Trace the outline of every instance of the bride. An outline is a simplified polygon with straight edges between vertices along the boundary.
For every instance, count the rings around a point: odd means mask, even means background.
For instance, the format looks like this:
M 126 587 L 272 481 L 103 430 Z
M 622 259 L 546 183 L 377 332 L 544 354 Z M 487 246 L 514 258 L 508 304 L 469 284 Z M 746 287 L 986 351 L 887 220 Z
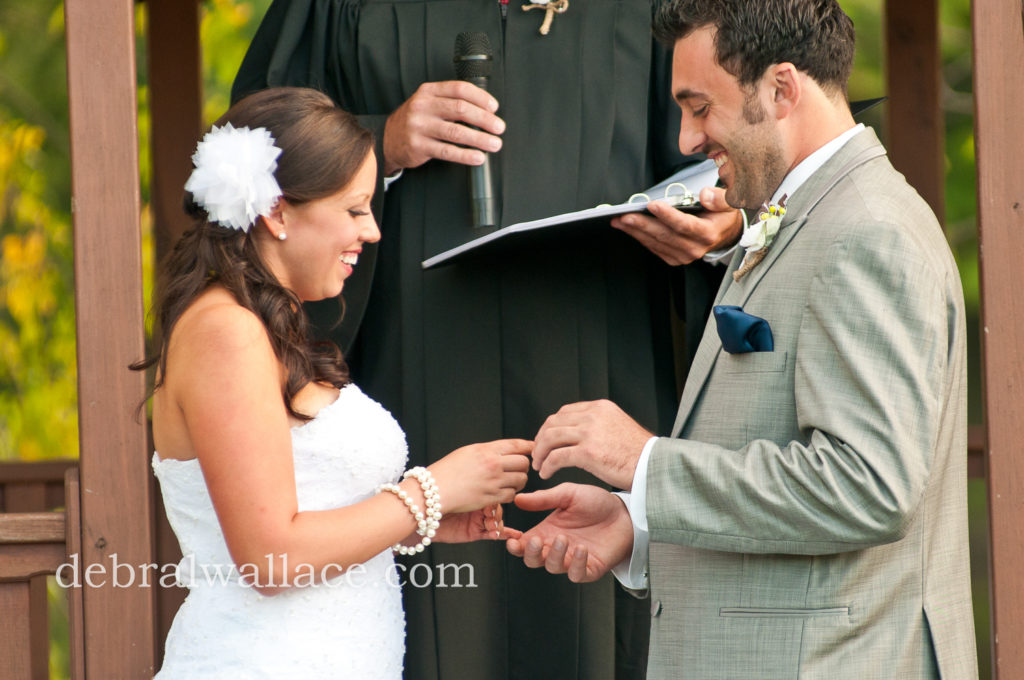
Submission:
M 403 433 L 388 412 L 353 385 L 338 349 L 311 343 L 301 302 L 339 296 L 365 245 L 381 238 L 369 206 L 377 177 L 372 135 L 322 93 L 303 88 L 278 88 L 254 94 L 232 106 L 198 145 L 185 201 L 196 220 L 167 260 L 158 310 L 159 354 L 133 368 L 158 367 L 153 402 L 154 471 L 160 483 L 167 514 L 184 554 L 177 576 L 190 590 L 172 625 L 159 678 L 401 678 L 405 627 L 399 585 L 403 579 L 391 554 L 423 551 L 433 541 L 457 542 L 511 537 L 501 521 L 501 508 L 526 482 L 530 441 L 504 440 L 462 447 L 430 466 L 402 472 L 408 457 Z

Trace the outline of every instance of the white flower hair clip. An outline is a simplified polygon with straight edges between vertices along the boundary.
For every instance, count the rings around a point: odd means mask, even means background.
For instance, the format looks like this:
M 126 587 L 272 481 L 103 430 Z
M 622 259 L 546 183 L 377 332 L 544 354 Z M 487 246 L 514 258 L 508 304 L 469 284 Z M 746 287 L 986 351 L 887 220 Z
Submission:
M 274 174 L 281 149 L 275 146 L 275 140 L 265 128 L 234 128 L 229 122 L 222 127 L 214 127 L 200 141 L 192 158 L 195 167 L 184 187 L 212 220 L 222 226 L 247 232 L 259 215 L 267 215 L 282 193 Z

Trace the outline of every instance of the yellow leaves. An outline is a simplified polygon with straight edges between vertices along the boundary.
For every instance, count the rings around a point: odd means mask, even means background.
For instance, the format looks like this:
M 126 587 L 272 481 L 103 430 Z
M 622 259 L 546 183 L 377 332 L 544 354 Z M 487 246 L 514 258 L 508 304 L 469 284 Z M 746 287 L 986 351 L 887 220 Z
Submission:
M 269 4 L 269 0 L 258 0 L 254 2 L 243 2 L 239 0 L 212 0 L 203 3 L 200 31 L 203 48 L 203 74 L 206 97 L 203 108 L 204 121 L 210 123 L 221 115 L 229 105 L 228 93 L 248 46 L 248 40 L 237 40 L 240 34 L 252 35 Z
M 44 194 L 46 179 L 37 165 L 46 138 L 42 128 L 17 121 L 0 123 L 0 459 L 17 458 L 27 460 L 76 455 L 78 439 L 77 426 L 73 291 L 71 287 L 70 230 L 69 217 L 48 206 Z
M 32 232 L 23 237 L 13 234 L 4 236 L 0 246 L 0 280 L 3 284 L 0 290 L 0 308 L 6 308 L 16 323 L 23 326 L 31 326 L 33 317 L 50 315 L 56 307 L 55 278 L 46 260 L 46 244 L 44 235 L 38 232 Z
M 12 198 L 20 198 L 24 195 L 32 196 L 21 190 L 25 187 L 38 185 L 33 165 L 45 139 L 45 134 L 42 128 L 17 121 L 0 124 L 0 224 L 4 224 L 11 208 Z M 49 211 L 44 206 L 41 211 Z M 39 209 L 33 203 L 32 208 Z M 17 202 L 15 207 L 21 207 Z

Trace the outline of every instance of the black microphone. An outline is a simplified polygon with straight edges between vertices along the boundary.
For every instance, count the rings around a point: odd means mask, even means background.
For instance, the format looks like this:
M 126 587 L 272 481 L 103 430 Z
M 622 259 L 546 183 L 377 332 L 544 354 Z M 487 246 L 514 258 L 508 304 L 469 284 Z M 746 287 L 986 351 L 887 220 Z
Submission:
M 454 57 L 456 77 L 487 90 L 492 68 L 493 55 L 487 34 L 480 32 L 463 32 L 458 35 L 455 42 Z M 474 227 L 497 226 L 497 209 L 489 154 L 484 152 L 484 164 L 477 166 L 470 166 L 470 182 L 472 217 Z

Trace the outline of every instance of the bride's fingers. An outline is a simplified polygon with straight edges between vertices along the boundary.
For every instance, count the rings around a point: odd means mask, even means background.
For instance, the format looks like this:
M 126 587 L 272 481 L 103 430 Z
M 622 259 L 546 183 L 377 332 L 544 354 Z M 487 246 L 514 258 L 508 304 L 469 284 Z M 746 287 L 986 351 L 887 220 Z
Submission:
M 483 519 L 484 533 L 489 537 L 496 539 L 500 539 L 503 526 L 503 522 L 492 515 L 488 516 L 488 511 L 494 513 L 493 506 L 483 511 Z
M 502 490 L 512 490 L 513 492 L 517 492 L 524 488 L 528 479 L 528 474 L 526 470 L 521 471 L 505 472 L 502 482 Z
M 530 460 L 524 455 L 506 455 L 502 456 L 502 469 L 506 472 L 528 472 L 530 465 Z

